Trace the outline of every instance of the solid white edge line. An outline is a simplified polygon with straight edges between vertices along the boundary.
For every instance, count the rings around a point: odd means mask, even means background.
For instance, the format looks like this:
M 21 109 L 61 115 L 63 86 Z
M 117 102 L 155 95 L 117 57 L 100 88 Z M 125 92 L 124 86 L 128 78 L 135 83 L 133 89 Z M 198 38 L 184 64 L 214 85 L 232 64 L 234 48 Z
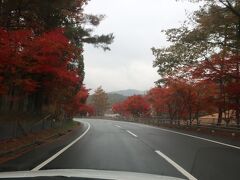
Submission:
M 225 143 L 224 143 L 217 141 L 201 137 L 193 135 L 183 133 L 174 131 L 161 128 L 156 128 L 167 132 L 169 132 L 177 134 L 186 136 L 202 140 L 210 142 L 221 145 L 233 148 L 240 150 L 240 147 L 233 145 Z
M 209 139 L 197 136 L 188 134 L 175 131 L 162 128 L 152 126 L 143 124 L 136 124 L 140 126 L 144 125 L 148 127 L 164 131 L 173 133 L 181 135 L 186 136 L 193 138 L 199 139 L 205 141 L 206 141 L 217 144 L 233 148 L 240 150 L 240 146 L 233 145 L 225 143 L 222 142 Z
M 37 171 L 39 170 L 46 165 L 52 161 L 60 155 L 69 148 L 73 145 L 85 135 L 89 130 L 91 126 L 88 122 L 86 122 L 88 125 L 88 127 L 86 131 L 80 136 L 65 147 L 49 158 L 37 166 L 30 171 Z
M 168 162 L 174 167 L 182 174 L 190 180 L 197 180 L 196 178 L 189 173 L 179 165 L 175 162 L 172 160 L 167 156 L 160 151 L 158 150 L 154 151 Z
M 128 130 L 126 130 L 128 133 L 135 137 L 139 137 L 137 135 Z

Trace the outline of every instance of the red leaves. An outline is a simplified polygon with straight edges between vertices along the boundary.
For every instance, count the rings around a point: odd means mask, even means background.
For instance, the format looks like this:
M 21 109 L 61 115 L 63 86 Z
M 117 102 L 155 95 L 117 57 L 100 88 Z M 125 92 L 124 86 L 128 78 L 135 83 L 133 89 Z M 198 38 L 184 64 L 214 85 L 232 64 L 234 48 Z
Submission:
M 239 75 L 239 70 L 238 65 L 239 67 L 240 58 L 239 56 L 227 55 L 224 57 L 222 57 L 222 55 L 217 54 L 206 60 L 198 64 L 196 68 L 192 73 L 193 77 L 196 78 L 206 79 L 214 81 L 217 81 L 221 79 L 230 78 L 240 78 Z
M 49 107 L 51 106 L 52 111 L 62 111 L 64 108 L 69 115 L 73 115 L 77 113 L 93 113 L 92 108 L 84 105 L 88 96 L 88 91 L 83 86 L 81 89 L 81 77 L 79 75 L 76 60 L 80 57 L 81 50 L 71 44 L 69 40 L 64 34 L 64 30 L 60 28 L 38 35 L 34 34 L 30 29 L 10 31 L 0 28 L 0 94 L 8 96 L 14 96 L 12 99 L 24 98 L 26 94 L 32 94 L 40 92 L 43 97 L 40 98 L 49 100 Z M 11 91 L 14 91 L 13 95 L 7 94 Z M 80 88 L 79 92 L 76 95 L 76 91 Z
M 89 95 L 89 90 L 87 89 L 83 86 L 80 90 L 73 98 L 69 100 L 69 102 L 64 105 L 65 109 L 65 110 L 69 115 L 73 116 L 78 114 L 82 116 L 91 115 L 95 114 L 94 113 L 94 110 L 92 106 L 86 105 L 86 101 Z
M 76 113 L 82 116 L 91 116 L 95 114 L 95 111 L 93 107 L 89 105 L 83 104 L 81 104 L 83 105 L 78 108 L 78 113 Z
M 217 54 L 199 64 L 198 66 L 193 73 L 194 77 L 196 78 L 203 79 L 214 82 L 217 86 L 218 91 L 216 91 L 215 96 L 216 97 L 215 102 L 217 106 L 221 108 L 225 111 L 229 110 L 233 107 L 237 107 L 234 109 L 238 110 L 239 105 L 240 91 L 240 56 L 229 54 L 225 54 L 223 57 L 223 54 Z
M 7 31 L 1 28 L 0 29 L 0 75 L 4 80 L 2 84 L 3 88 L 1 89 L 5 89 L 5 93 L 6 93 L 8 88 L 13 87 L 17 87 L 27 92 L 33 91 L 35 88 L 35 84 L 34 80 L 30 80 L 30 78 L 26 75 L 27 69 L 27 64 L 25 56 L 26 50 L 30 47 L 32 35 L 32 32 L 29 30 Z M 28 87 L 24 87 L 25 84 Z
M 123 103 L 124 102 L 120 103 L 117 103 L 112 106 L 112 109 L 114 113 L 119 113 L 117 114 L 125 115 L 126 112 L 125 107 Z
M 240 96 L 240 83 L 238 82 L 232 82 L 228 84 L 226 88 L 226 93 L 227 91 L 229 95 L 235 95 Z
M 213 98 L 215 94 L 215 88 L 214 84 L 207 81 L 196 82 L 194 83 L 190 83 L 183 79 L 168 79 L 168 87 L 155 88 L 151 89 L 146 96 L 152 108 L 154 114 L 158 116 L 164 116 L 168 114 L 169 117 L 174 120 L 179 119 L 191 119 L 197 114 L 204 112 L 209 112 L 213 111 L 214 100 Z
M 124 101 L 122 103 L 114 104 L 112 108 L 115 113 L 120 113 L 118 114 L 124 115 L 126 116 L 131 115 L 135 117 L 138 117 L 145 116 L 149 115 L 150 109 L 150 107 L 147 101 L 143 97 L 139 95 L 135 95 L 128 98 Z
M 166 104 L 168 100 L 167 97 L 168 99 L 169 89 L 167 88 L 159 88 L 157 87 L 155 88 L 150 89 L 147 95 L 146 96 L 147 99 L 150 104 L 151 104 L 152 108 L 156 115 L 163 113 L 167 113 Z
M 77 55 L 76 48 L 71 45 L 69 41 L 64 35 L 63 29 L 56 29 L 52 31 L 43 34 L 39 36 L 34 35 L 34 33 L 30 30 L 25 30 L 7 31 L 3 29 L 0 29 L 0 77 L 4 78 L 4 84 L 2 89 L 6 89 L 10 87 L 16 87 L 20 88 L 23 92 L 31 92 L 36 91 L 38 87 L 44 87 L 46 84 L 51 85 L 45 88 L 50 88 L 54 86 L 56 81 L 58 82 L 58 88 L 60 83 L 64 86 L 75 85 L 79 82 L 80 78 L 77 74 L 76 71 L 77 68 L 73 66 L 69 67 L 72 61 L 74 61 Z
M 79 77 L 77 76 L 76 69 L 72 68 L 73 69 L 69 69 L 68 67 L 74 59 L 76 55 L 75 51 L 75 47 L 72 46 L 69 41 L 64 35 L 62 29 L 56 29 L 56 30 L 46 33 L 45 33 L 40 37 L 36 38 L 35 42 L 34 42 L 31 50 L 30 51 L 32 55 L 36 62 L 34 63 L 36 63 L 31 69 L 31 71 L 36 73 L 49 75 L 53 78 L 57 78 L 62 80 L 63 81 L 67 82 L 69 81 L 73 83 L 73 84 L 77 84 L 79 80 Z
M 19 80 L 19 84 L 17 85 L 21 85 L 19 86 L 23 87 L 24 91 L 28 92 L 32 92 L 37 91 L 35 90 L 39 87 L 38 86 L 37 82 L 32 80 L 33 79 L 22 79 L 24 80 Z

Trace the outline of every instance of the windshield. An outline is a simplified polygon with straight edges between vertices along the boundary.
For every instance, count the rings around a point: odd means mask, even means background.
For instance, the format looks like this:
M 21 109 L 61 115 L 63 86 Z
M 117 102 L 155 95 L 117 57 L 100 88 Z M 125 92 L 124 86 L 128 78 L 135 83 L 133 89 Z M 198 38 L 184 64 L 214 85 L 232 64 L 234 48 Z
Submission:
M 125 0 L 51 0 L 0 0 L 0 178 L 56 178 L 119 179 L 166 179 L 235 180 L 240 179 L 238 171 L 240 164 L 240 12 L 240 0 Z

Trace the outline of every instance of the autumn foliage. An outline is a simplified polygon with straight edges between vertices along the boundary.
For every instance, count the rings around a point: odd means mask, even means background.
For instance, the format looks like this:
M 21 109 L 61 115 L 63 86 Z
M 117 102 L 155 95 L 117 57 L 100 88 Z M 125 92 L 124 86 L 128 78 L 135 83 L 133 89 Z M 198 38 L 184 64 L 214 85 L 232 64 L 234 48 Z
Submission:
M 28 107 L 27 105 L 35 95 L 41 93 L 45 99 L 38 102 L 46 106 L 51 106 L 52 113 L 56 113 L 56 114 L 65 109 L 66 104 L 72 104 L 79 106 L 74 110 L 68 111 L 70 116 L 77 113 L 85 103 L 88 96 L 88 91 L 83 87 L 78 90 L 77 86 L 81 86 L 80 82 L 82 77 L 78 76 L 77 67 L 73 65 L 75 60 L 80 55 L 81 50 L 72 45 L 69 40 L 64 34 L 64 29 L 59 28 L 42 34 L 38 36 L 35 35 L 32 30 L 12 30 L 12 31 L 1 28 L 0 31 L 0 42 L 1 46 L 0 51 L 0 94 L 10 103 L 6 103 L 11 111 L 22 109 L 22 111 L 28 111 Z M 21 103 L 26 104 L 26 106 L 21 106 Z
M 169 79 L 173 79 L 182 81 L 184 79 L 188 85 L 201 88 L 210 85 L 208 89 L 207 93 L 213 94 L 210 106 L 214 105 L 215 109 L 213 112 L 217 120 L 216 124 L 219 125 L 224 124 L 229 125 L 230 120 L 232 125 L 236 125 L 240 126 L 240 84 L 239 80 L 240 76 L 240 55 L 240 43 L 239 12 L 239 1 L 232 1 L 228 0 L 222 1 L 214 1 L 206 0 L 203 7 L 196 10 L 194 12 L 180 27 L 167 29 L 163 31 L 165 34 L 169 43 L 168 47 L 152 48 L 153 55 L 155 56 L 154 64 L 153 65 L 158 68 L 158 72 L 160 76 L 157 82 L 157 85 L 163 87 L 169 87 Z M 201 115 L 210 115 L 209 111 L 202 110 Z M 209 108 L 209 103 L 204 105 Z M 195 3 L 199 1 L 191 1 Z
M 162 86 L 151 89 L 146 96 L 147 100 L 151 104 L 153 115 L 165 118 L 169 118 L 174 121 L 184 120 L 190 124 L 195 120 L 198 124 L 200 116 L 212 114 L 218 112 L 218 124 L 222 124 L 221 120 L 223 119 L 227 125 L 232 120 L 236 119 L 236 123 L 239 124 L 239 116 L 240 106 L 239 102 L 240 94 L 240 77 L 239 64 L 240 56 L 225 54 L 224 58 L 220 52 L 220 54 L 216 54 L 205 60 L 198 63 L 193 66 L 190 66 L 179 68 L 180 74 L 170 75 L 164 77 L 164 83 Z
M 0 3 L 1 14 L 0 15 L 0 115 L 12 113 L 16 117 L 20 114 L 31 114 L 35 116 L 41 115 L 46 117 L 50 116 L 57 120 L 62 120 L 71 119 L 75 114 L 84 115 L 94 114 L 93 108 L 86 105 L 86 100 L 88 96 L 88 91 L 83 84 L 84 76 L 84 64 L 83 47 L 84 43 L 92 44 L 96 47 L 100 47 L 106 50 L 110 50 L 109 46 L 113 41 L 114 37 L 113 34 L 104 34 L 98 35 L 93 33 L 93 29 L 100 24 L 103 19 L 103 15 L 90 15 L 84 13 L 84 7 L 88 1 L 86 0 L 79 0 L 37 1 L 17 1 L 5 0 Z
M 150 112 L 150 107 L 149 103 L 145 100 L 145 98 L 139 95 L 134 95 L 136 96 L 132 96 L 126 99 L 125 101 L 115 104 L 112 108 L 115 113 L 118 113 L 125 116 L 140 117 L 148 116 Z
M 240 96 L 240 70 L 239 68 L 240 56 L 237 55 L 227 54 L 226 53 L 224 57 L 221 53 L 212 56 L 211 58 L 204 61 L 198 64 L 197 66 L 192 72 L 194 78 L 198 78 L 209 81 L 214 82 L 217 89 L 215 93 L 215 104 L 218 109 L 219 113 L 218 124 L 222 123 L 222 118 L 228 123 L 231 118 L 236 120 L 236 124 L 240 124 Z M 230 111 L 235 111 L 234 115 L 231 117 L 228 115 Z
M 157 117 L 158 116 L 168 117 L 172 120 L 185 120 L 190 122 L 190 125 L 195 118 L 198 122 L 199 115 L 206 113 L 211 113 L 215 111 L 214 102 L 215 89 L 215 85 L 209 82 L 190 83 L 182 79 L 169 79 L 167 87 L 160 87 L 154 88 L 149 91 L 147 95 L 147 99 L 148 99 L 152 106 L 153 111 Z
M 68 103 L 64 104 L 64 108 L 67 113 L 73 116 L 77 114 L 81 116 L 87 116 L 94 115 L 94 108 L 91 106 L 86 104 L 86 101 L 89 95 L 88 91 L 90 91 L 83 86 L 75 96 L 71 99 L 69 99 Z
M 26 30 L 8 31 L 0 28 L 0 35 L 1 37 L 0 41 L 1 45 L 0 54 L 0 70 L 2 83 L 1 84 L 2 93 L 7 91 L 13 87 L 17 88 L 25 92 L 31 92 L 36 91 L 38 87 L 53 88 L 53 84 L 52 83 L 61 80 L 63 84 L 67 82 L 74 84 L 76 84 L 79 78 L 74 71 L 74 69 L 70 70 L 68 68 L 69 63 L 73 60 L 74 48 L 70 44 L 68 39 L 64 35 L 63 29 L 58 29 L 45 33 L 38 37 L 34 36 L 33 32 L 30 30 Z M 39 78 L 40 77 L 46 77 L 48 78 Z

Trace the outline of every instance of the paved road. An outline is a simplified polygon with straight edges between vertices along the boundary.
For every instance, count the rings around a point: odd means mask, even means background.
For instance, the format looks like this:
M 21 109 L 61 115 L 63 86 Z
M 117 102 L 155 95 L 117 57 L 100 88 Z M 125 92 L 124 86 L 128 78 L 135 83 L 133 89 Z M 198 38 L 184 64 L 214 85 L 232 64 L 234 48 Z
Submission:
M 82 138 L 56 158 L 43 167 L 42 169 L 88 169 L 111 170 L 115 170 L 139 172 L 171 176 L 183 178 L 193 178 L 205 180 L 240 180 L 240 150 L 236 147 L 231 147 L 197 138 L 145 125 L 132 123 L 106 120 L 88 119 L 83 119 L 83 123 L 88 123 L 92 126 L 87 133 Z

